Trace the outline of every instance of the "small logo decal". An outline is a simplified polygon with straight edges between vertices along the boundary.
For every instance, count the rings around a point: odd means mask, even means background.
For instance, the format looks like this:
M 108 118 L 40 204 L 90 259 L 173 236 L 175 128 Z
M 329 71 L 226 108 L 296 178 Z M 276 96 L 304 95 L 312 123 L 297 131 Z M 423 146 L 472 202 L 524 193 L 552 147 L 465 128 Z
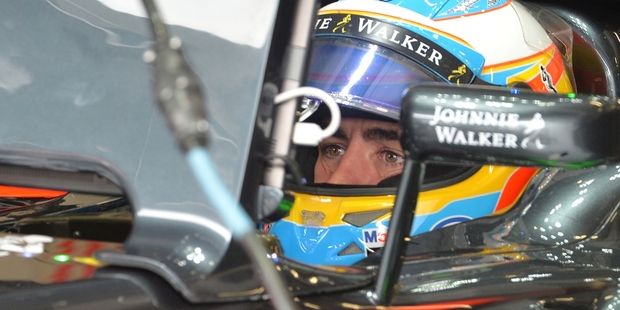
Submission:
M 317 211 L 312 211 L 302 210 L 301 214 L 304 226 L 314 227 L 318 227 L 321 226 L 326 217 L 326 216 L 323 212 Z
M 527 136 L 522 140 L 521 145 L 522 149 L 527 149 L 529 144 L 533 142 L 536 148 L 540 150 L 544 148 L 544 146 L 541 142 L 538 136 L 542 129 L 544 129 L 546 124 L 540 113 L 535 113 L 532 119 L 526 123 L 526 128 L 523 134 Z
M 372 248 L 379 248 L 384 246 L 387 236 L 387 226 L 380 222 L 376 222 L 377 228 L 365 229 L 362 230 L 363 243 L 364 243 L 367 249 Z
M 558 92 L 554 85 L 552 77 L 543 65 L 540 65 L 539 68 L 541 72 L 540 76 L 542 81 L 548 89 L 556 93 Z
M 446 12 L 446 14 L 452 14 L 458 12 L 465 12 L 471 8 L 475 4 L 479 1 L 477 0 L 464 0 L 451 9 Z
M 467 73 L 467 68 L 465 64 L 460 65 L 457 70 L 452 70 L 452 74 L 448 76 L 448 80 L 451 81 L 452 81 L 453 78 L 456 78 L 456 84 L 459 85 L 460 85 L 460 77 Z
M 346 29 L 344 26 L 350 22 L 351 20 L 352 19 L 350 14 L 348 14 L 339 22 L 336 25 L 333 29 L 332 32 L 336 33 L 336 30 L 340 29 L 340 31 L 342 34 L 346 33 Z

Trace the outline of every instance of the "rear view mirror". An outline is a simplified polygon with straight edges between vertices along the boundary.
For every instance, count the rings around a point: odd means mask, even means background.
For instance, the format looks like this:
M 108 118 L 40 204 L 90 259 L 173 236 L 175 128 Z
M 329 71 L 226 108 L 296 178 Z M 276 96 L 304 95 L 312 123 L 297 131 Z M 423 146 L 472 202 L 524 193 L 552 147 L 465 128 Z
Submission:
M 445 84 L 428 84 L 411 87 L 403 99 L 401 114 L 402 135 L 401 141 L 406 157 L 401 180 L 398 189 L 377 278 L 375 297 L 381 305 L 391 300 L 397 275 L 400 271 L 406 241 L 413 223 L 413 216 L 424 173 L 424 161 L 511 165 L 518 166 L 556 166 L 577 168 L 600 165 L 620 161 L 620 102 L 616 98 L 570 94 L 562 95 L 486 86 L 459 87 Z
M 556 166 L 581 167 L 598 165 L 617 160 L 620 152 L 619 102 L 609 97 L 592 95 L 561 95 L 492 87 L 457 87 L 446 85 L 419 85 L 411 88 L 404 99 L 401 117 L 403 132 L 402 143 L 411 159 L 468 162 L 528 166 Z

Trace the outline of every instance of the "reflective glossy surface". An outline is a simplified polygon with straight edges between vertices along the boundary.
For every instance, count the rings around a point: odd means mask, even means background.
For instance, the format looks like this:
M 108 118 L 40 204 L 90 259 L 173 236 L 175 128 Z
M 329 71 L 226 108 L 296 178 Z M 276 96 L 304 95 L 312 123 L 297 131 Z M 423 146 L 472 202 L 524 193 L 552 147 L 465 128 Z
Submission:
M 579 305 L 577 293 L 588 295 L 590 303 L 609 289 L 611 296 L 619 284 L 620 262 L 617 256 L 619 250 L 617 232 L 619 228 L 616 216 L 620 200 L 616 194 L 620 185 L 617 180 L 618 166 L 612 166 L 573 171 L 565 171 L 554 169 L 545 170 L 533 181 L 517 207 L 504 215 L 471 221 L 410 238 L 405 264 L 399 279 L 395 304 L 441 304 L 455 299 L 462 304 L 479 305 L 502 301 L 519 300 L 526 296 L 551 303 L 562 299 L 560 308 L 570 308 Z M 372 269 L 379 263 L 371 258 L 359 264 Z M 550 301 L 547 296 L 554 296 Z
M 153 101 L 151 91 L 151 73 L 143 58 L 153 42 L 140 2 L 135 2 L 134 8 L 126 8 L 126 1 L 74 1 L 54 0 L 45 2 L 7 3 L 0 14 L 2 25 L 0 32 L 0 98 L 1 123 L 0 162 L 54 169 L 94 171 L 107 177 L 126 190 L 137 218 L 131 236 L 124 246 L 126 254 L 157 262 L 158 272 L 164 275 L 174 272 L 178 289 L 197 301 L 199 297 L 187 288 L 201 281 L 201 276 L 212 271 L 228 247 L 230 233 L 204 198 Z M 253 123 L 270 37 L 277 1 L 267 1 L 259 7 L 252 1 L 234 1 L 216 11 L 187 1 L 165 1 L 163 8 L 170 12 L 185 12 L 204 9 L 203 17 L 233 13 L 236 6 L 256 7 L 250 16 L 237 26 L 203 28 L 192 19 L 170 16 L 172 34 L 181 38 L 186 54 L 202 82 L 211 115 L 211 148 L 219 151 L 212 154 L 224 182 L 235 195 L 239 195 L 252 127 L 239 125 Z M 192 250 L 202 248 L 204 259 L 200 263 L 178 264 Z M 37 130 L 27 130 L 24 124 L 37 124 Z M 237 31 L 235 36 L 225 34 L 225 30 Z
M 619 127 L 620 112 L 616 98 L 608 96 L 546 93 L 542 94 L 518 89 L 502 89 L 495 87 L 468 86 L 455 88 L 447 85 L 417 85 L 411 87 L 403 99 L 403 112 L 401 116 L 404 146 L 414 159 L 464 162 L 497 163 L 506 165 L 543 166 L 559 166 L 576 168 L 593 166 L 618 161 L 620 146 Z
M 123 190 L 134 209 L 135 223 L 129 239 L 123 244 L 12 234 L 0 236 L 0 304 L 22 309 L 52 308 L 95 309 L 272 309 L 257 276 L 239 245 L 230 242 L 230 233 L 207 204 L 150 97 L 150 73 L 142 58 L 151 42 L 145 19 L 104 1 L 51 1 L 43 2 L 7 1 L 0 12 L 0 110 L 0 160 L 3 164 L 35 167 L 68 172 L 90 171 L 105 176 Z M 617 207 L 619 166 L 611 166 L 571 171 L 546 169 L 534 179 L 512 212 L 451 226 L 408 238 L 402 271 L 397 276 L 396 292 L 390 306 L 380 307 L 373 302 L 375 273 L 382 255 L 378 252 L 353 267 L 316 268 L 270 254 L 302 309 L 475 308 L 498 309 L 574 309 L 617 306 L 620 273 Z M 219 31 L 236 10 L 227 4 L 251 7 L 257 1 L 219 2 L 210 18 L 219 17 L 217 30 L 204 30 L 173 22 L 172 29 L 185 42 L 186 52 L 204 84 L 212 117 L 214 154 L 224 180 L 237 196 L 240 192 L 258 95 L 266 62 L 269 37 L 259 41 L 230 40 Z M 257 19 L 244 18 L 271 29 L 275 8 L 262 3 L 268 12 L 253 10 Z M 618 55 L 612 53 L 607 60 L 613 64 Z M 611 73 L 609 85 L 618 85 Z M 598 34 L 583 27 L 583 33 Z M 268 240 L 277 255 L 277 245 Z M 592 14 L 605 7 L 587 11 Z M 106 268 L 95 264 L 105 261 Z

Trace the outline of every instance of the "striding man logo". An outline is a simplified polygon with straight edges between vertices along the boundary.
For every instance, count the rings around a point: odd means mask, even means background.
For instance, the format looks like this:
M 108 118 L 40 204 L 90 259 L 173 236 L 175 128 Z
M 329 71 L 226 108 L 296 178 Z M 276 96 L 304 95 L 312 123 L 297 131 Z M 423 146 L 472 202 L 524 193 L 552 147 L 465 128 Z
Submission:
M 339 29 L 342 34 L 346 33 L 346 30 L 345 25 L 351 22 L 352 18 L 350 14 L 348 14 L 339 22 L 337 24 L 332 31 L 334 33 Z
M 545 122 L 540 113 L 535 113 L 533 117 L 530 121 L 526 123 L 526 128 L 524 131 L 525 138 L 521 142 L 521 146 L 523 149 L 527 149 L 529 144 L 533 143 L 536 149 L 542 149 L 546 146 L 542 144 L 538 136 L 541 130 L 545 128 Z
M 548 89 L 556 93 L 558 92 L 554 85 L 553 80 L 550 74 L 543 65 L 540 65 L 539 68 L 541 72 L 540 76 L 542 81 Z
M 454 82 L 458 85 L 460 85 L 460 77 L 467 73 L 467 69 L 465 64 L 463 64 L 456 69 L 457 70 L 452 70 L 452 74 L 448 76 L 448 81 L 452 81 L 452 79 L 456 78 L 456 82 Z

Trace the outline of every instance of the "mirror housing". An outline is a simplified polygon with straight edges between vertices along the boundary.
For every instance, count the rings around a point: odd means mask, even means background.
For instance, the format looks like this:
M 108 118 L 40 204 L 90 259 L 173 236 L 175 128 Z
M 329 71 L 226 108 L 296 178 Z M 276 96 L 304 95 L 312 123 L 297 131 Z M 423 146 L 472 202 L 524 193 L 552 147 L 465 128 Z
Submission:
M 543 93 L 526 90 L 481 86 L 454 86 L 442 84 L 425 84 L 411 87 L 403 100 L 401 123 L 403 128 L 402 141 L 407 156 L 415 160 L 428 160 L 446 162 L 460 162 L 525 166 L 557 166 L 577 168 L 604 164 L 620 160 L 620 127 L 619 100 L 608 96 Z
M 376 304 L 386 305 L 390 303 L 402 264 L 406 241 L 413 223 L 413 215 L 416 211 L 417 200 L 424 175 L 425 161 L 523 166 L 555 166 L 571 168 L 579 168 L 606 164 L 620 161 L 619 126 L 619 102 L 617 98 L 593 95 L 559 94 L 537 93 L 531 91 L 484 86 L 458 86 L 443 84 L 422 84 L 411 87 L 403 98 L 401 114 L 401 143 L 406 156 L 401 181 L 398 188 L 381 262 L 378 270 L 374 296 Z

